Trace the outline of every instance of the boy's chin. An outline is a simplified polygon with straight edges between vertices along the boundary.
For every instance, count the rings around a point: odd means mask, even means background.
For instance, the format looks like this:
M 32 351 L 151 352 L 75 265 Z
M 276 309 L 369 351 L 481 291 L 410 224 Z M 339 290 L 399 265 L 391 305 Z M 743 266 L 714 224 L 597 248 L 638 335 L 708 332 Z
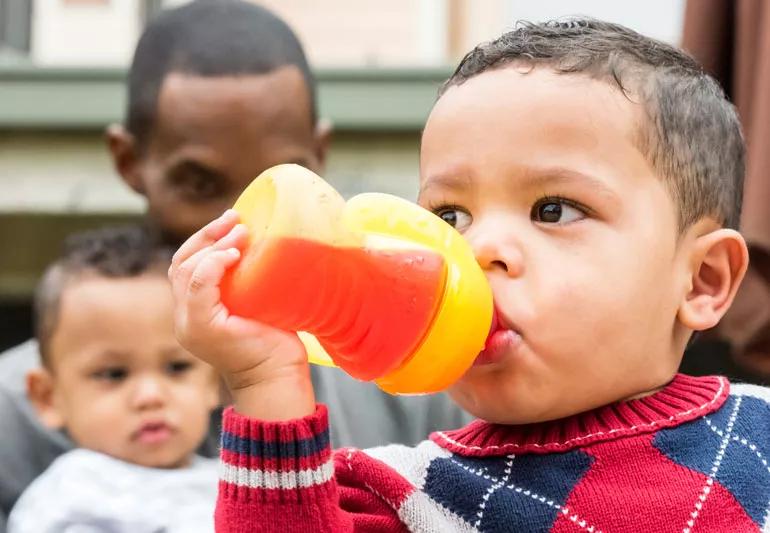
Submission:
M 460 387 L 455 386 L 448 392 L 457 404 L 473 416 L 490 423 L 505 425 L 521 425 L 547 421 L 559 418 L 550 410 L 544 409 L 542 403 L 519 401 L 512 399 L 507 400 L 497 395 L 496 397 L 482 398 Z

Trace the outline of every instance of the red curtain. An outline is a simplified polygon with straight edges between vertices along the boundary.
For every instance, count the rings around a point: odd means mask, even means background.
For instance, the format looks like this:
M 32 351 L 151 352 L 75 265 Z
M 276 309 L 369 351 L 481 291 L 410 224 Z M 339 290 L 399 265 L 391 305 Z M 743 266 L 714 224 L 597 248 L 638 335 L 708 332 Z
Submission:
M 718 329 L 719 333 L 733 344 L 735 360 L 763 376 L 770 377 L 770 0 L 687 0 L 684 31 L 682 46 L 698 60 L 706 70 L 720 81 L 726 92 L 737 107 L 743 126 L 748 149 L 741 230 L 750 245 L 752 263 L 746 280 L 732 308 Z

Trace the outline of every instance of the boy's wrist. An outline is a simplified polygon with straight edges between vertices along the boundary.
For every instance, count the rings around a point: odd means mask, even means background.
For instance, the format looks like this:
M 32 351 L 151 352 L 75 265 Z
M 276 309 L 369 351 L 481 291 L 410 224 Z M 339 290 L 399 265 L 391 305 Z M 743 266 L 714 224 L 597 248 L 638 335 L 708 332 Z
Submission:
M 309 368 L 295 372 L 289 372 L 273 377 L 261 379 L 254 383 L 228 387 L 232 396 L 234 409 L 241 415 L 265 421 L 285 421 L 304 417 L 314 414 L 316 405 L 314 393 L 309 373 Z

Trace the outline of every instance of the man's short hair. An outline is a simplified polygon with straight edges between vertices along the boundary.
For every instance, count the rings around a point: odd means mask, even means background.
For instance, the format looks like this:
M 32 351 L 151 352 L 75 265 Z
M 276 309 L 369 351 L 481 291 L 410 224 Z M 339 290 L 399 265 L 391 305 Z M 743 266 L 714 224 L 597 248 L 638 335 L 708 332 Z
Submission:
M 63 255 L 46 269 L 36 290 L 33 309 L 35 333 L 43 363 L 50 366 L 50 342 L 59 321 L 59 317 L 62 295 L 70 283 L 89 276 L 94 276 L 119 279 L 135 277 L 151 272 L 156 272 L 160 275 L 164 275 L 170 265 L 173 249 L 156 245 L 156 241 L 145 228 L 137 226 L 120 226 L 88 231 L 72 235 L 65 241 Z
M 589 19 L 569 19 L 536 24 L 521 22 L 513 30 L 490 42 L 479 45 L 465 56 L 440 93 L 488 70 L 511 64 L 520 64 L 531 67 L 544 66 L 559 73 L 587 75 L 615 85 L 631 100 L 641 104 L 645 117 L 635 134 L 637 145 L 666 184 L 678 208 L 680 232 L 704 217 L 712 217 L 725 227 L 737 228 L 739 224 L 745 166 L 745 148 L 737 112 L 715 80 L 704 72 L 697 62 L 683 51 L 664 43 L 644 36 L 620 25 Z
M 312 125 L 317 121 L 315 82 L 299 40 L 286 23 L 266 9 L 249 2 L 238 0 L 197 0 L 180 7 L 164 12 L 150 22 L 139 40 L 128 76 L 128 103 L 126 127 L 135 137 L 140 147 L 146 146 L 154 126 L 160 90 L 166 77 L 174 72 L 205 77 L 218 77 L 266 74 L 284 66 L 295 66 L 300 70 L 307 85 L 310 100 Z

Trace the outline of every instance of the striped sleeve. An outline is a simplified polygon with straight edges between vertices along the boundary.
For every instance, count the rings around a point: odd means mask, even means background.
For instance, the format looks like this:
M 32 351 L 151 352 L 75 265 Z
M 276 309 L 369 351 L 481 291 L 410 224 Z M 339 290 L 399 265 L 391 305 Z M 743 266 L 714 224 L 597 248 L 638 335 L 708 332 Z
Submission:
M 303 491 L 322 487 L 331 480 L 333 472 L 326 408 L 321 404 L 313 415 L 300 420 L 281 423 L 267 423 L 240 416 L 230 408 L 224 415 L 221 456 L 221 471 L 222 491 L 226 494 L 245 492 L 250 499 L 256 498 L 261 499 L 303 497 Z
M 334 471 L 335 463 L 330 445 L 327 411 L 325 405 L 318 405 L 314 414 L 304 418 L 285 422 L 265 422 L 240 415 L 231 408 L 224 410 L 219 491 L 215 516 L 217 533 L 246 533 L 276 531 L 306 532 L 310 533 L 383 530 L 378 525 L 383 523 L 383 515 L 392 516 L 394 511 L 363 489 L 346 487 L 338 488 Z

